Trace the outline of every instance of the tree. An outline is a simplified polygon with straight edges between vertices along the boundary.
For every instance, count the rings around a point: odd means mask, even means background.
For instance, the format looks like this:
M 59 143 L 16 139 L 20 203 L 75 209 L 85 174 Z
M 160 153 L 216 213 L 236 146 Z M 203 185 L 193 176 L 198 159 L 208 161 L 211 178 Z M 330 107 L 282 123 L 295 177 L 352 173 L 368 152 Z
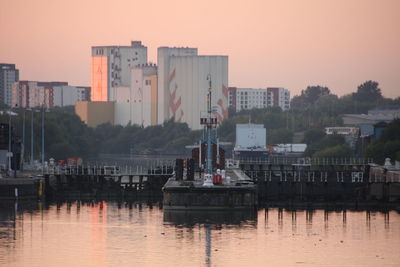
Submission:
M 278 129 L 273 129 L 268 132 L 267 133 L 267 138 L 268 144 L 272 145 L 277 144 L 281 144 L 292 143 L 293 137 L 293 132 L 289 130 L 282 128 Z
M 293 97 L 291 104 L 292 108 L 297 109 L 301 109 L 313 107 L 318 99 L 323 96 L 329 95 L 330 91 L 328 87 L 319 86 L 319 85 L 317 86 L 309 86 L 304 90 L 302 90 L 301 94 L 302 95 Z
M 345 144 L 345 139 L 343 136 L 335 134 L 331 134 L 333 135 L 327 135 L 320 140 L 319 142 L 313 143 L 311 145 L 307 146 L 305 153 L 306 156 L 311 156 L 317 152 L 330 148 L 337 146 L 339 146 Z
M 343 145 L 339 145 L 331 147 L 326 148 L 313 154 L 313 157 L 318 158 L 336 158 L 351 157 L 353 154 L 353 150 L 346 144 L 341 144 Z
M 311 130 L 307 130 L 304 134 L 304 138 L 303 142 L 307 144 L 308 145 L 313 144 L 311 143 L 316 143 L 322 140 L 325 136 L 326 135 L 324 131 L 320 129 L 309 129 Z
M 380 138 L 380 139 L 369 145 L 366 150 L 366 157 L 373 158 L 375 162 L 382 164 L 384 163 L 385 158 L 389 158 L 393 160 L 400 160 L 400 119 L 396 119 L 390 123 L 386 129 L 384 129 Z
M 359 85 L 356 93 L 353 93 L 353 99 L 357 101 L 364 102 L 376 102 L 382 98 L 381 90 L 379 87 L 379 83 L 374 81 L 369 80 L 371 81 L 364 82 L 363 84 Z

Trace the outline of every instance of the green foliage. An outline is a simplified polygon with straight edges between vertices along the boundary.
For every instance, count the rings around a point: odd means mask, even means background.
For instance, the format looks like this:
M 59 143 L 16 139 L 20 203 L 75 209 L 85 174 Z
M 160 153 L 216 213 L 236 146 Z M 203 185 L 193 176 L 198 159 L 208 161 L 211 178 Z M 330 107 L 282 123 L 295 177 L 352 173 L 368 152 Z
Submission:
M 304 143 L 306 143 L 308 145 L 315 143 L 317 143 L 323 139 L 326 135 L 325 131 L 324 131 L 320 129 L 309 129 L 311 130 L 307 130 L 304 134 Z
M 279 128 L 281 129 L 272 129 L 267 133 L 269 133 L 267 139 L 269 145 L 282 144 L 292 143 L 293 137 L 293 132 L 284 128 Z
M 376 142 L 368 146 L 366 152 L 366 157 L 371 158 L 373 158 L 376 163 L 383 164 L 386 158 L 390 158 L 391 160 L 398 159 L 399 159 L 400 144 L 400 140 L 392 140 L 394 141 L 382 142 Z
M 305 153 L 306 156 L 313 156 L 316 152 L 328 149 L 333 147 L 338 146 L 345 144 L 345 140 L 343 136 L 334 134 L 332 135 L 327 135 L 318 141 L 307 146 Z
M 319 151 L 313 154 L 313 157 L 318 158 L 337 158 L 350 157 L 353 155 L 353 151 L 349 146 L 345 144 L 340 144 L 342 145 L 338 145 L 331 147 L 326 148 Z
M 378 86 L 380 85 L 376 82 L 370 80 L 358 86 L 357 92 L 353 94 L 353 98 L 355 101 L 366 102 L 375 102 L 380 99 L 382 98 L 381 90 Z
M 400 140 L 400 119 L 396 119 L 389 123 L 389 124 L 387 128 L 383 130 L 380 140 L 384 142 L 387 142 L 393 140 Z
M 379 140 L 369 145 L 366 150 L 365 156 L 374 159 L 374 161 L 380 164 L 384 163 L 385 158 L 389 158 L 392 160 L 397 159 L 395 160 L 400 160 L 400 119 L 396 119 L 390 123 L 387 128 L 383 130 L 382 134 Z
M 249 122 L 264 125 L 267 130 L 267 144 L 292 143 L 294 133 L 304 132 L 304 142 L 308 144 L 306 155 L 337 155 L 349 153 L 348 147 L 344 146 L 344 137 L 332 135 L 326 136 L 324 132 L 324 127 L 343 125 L 340 115 L 348 113 L 364 113 L 373 108 L 400 107 L 400 98 L 393 99 L 383 98 L 377 82 L 367 81 L 358 87 L 357 92 L 340 97 L 330 93 L 328 87 L 318 86 L 309 86 L 292 100 L 292 109 L 284 112 L 278 107 L 260 109 L 246 110 L 236 113 L 233 108 L 229 108 L 229 119 L 225 120 L 218 128 L 218 135 L 221 141 L 235 142 L 236 124 Z M 46 158 L 53 157 L 57 159 L 63 159 L 73 156 L 88 158 L 94 157 L 99 153 L 180 153 L 187 152 L 184 146 L 192 144 L 201 138 L 202 131 L 191 131 L 186 124 L 167 121 L 162 125 L 152 126 L 144 128 L 138 125 L 116 126 L 105 124 L 99 126 L 94 129 L 87 127 L 74 112 L 74 108 L 70 107 L 56 108 L 45 114 L 45 140 Z M 22 138 L 23 119 L 25 114 L 25 155 L 26 161 L 30 155 L 31 121 L 33 113 L 33 133 L 35 158 L 39 158 L 41 149 L 41 124 L 42 113 L 40 109 L 36 109 L 34 113 L 21 109 L 13 109 L 19 116 L 12 116 L 12 123 L 15 134 Z M 365 154 L 382 162 L 385 157 L 400 158 L 398 143 L 400 139 L 400 120 L 396 120 L 383 131 L 381 139 L 369 146 Z M 8 123 L 9 116 L 4 114 L 0 116 L 0 122 Z
M 319 99 L 324 96 L 330 95 L 330 91 L 328 87 L 318 86 L 320 85 L 317 86 L 309 86 L 304 90 L 302 90 L 301 94 L 302 95 L 293 97 L 291 104 L 292 108 L 297 109 L 304 109 L 312 107 L 317 101 Z

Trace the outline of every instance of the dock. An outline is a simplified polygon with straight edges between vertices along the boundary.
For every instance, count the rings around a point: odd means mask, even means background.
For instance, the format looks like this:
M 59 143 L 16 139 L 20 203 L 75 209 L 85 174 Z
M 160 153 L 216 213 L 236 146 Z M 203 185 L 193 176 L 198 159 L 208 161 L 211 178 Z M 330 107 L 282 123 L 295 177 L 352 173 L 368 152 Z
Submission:
M 257 186 L 239 169 L 235 169 L 231 170 L 227 170 L 226 175 L 231 177 L 231 181 L 228 183 L 226 182 L 220 185 L 206 186 L 203 185 L 204 181 L 198 174 L 193 181 L 189 180 L 178 180 L 174 177 L 169 179 L 163 188 L 163 208 L 166 210 L 205 210 L 209 211 L 216 210 L 250 210 L 256 208 L 258 202 L 257 195 Z
M 38 177 L 33 177 L 29 178 L 27 177 L 25 178 L 0 178 L 0 199 L 7 200 L 30 199 L 39 199 L 43 197 L 45 192 L 44 183 L 44 178 Z

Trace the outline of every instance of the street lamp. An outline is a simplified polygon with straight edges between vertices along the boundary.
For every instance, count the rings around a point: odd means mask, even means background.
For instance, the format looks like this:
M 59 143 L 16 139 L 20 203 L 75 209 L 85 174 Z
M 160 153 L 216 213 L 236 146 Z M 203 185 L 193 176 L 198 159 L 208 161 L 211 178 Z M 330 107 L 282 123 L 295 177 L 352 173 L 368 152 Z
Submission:
M 35 110 L 32 108 L 27 108 L 28 111 L 31 111 L 31 139 L 30 160 L 30 165 L 33 170 L 34 168 L 34 112 L 40 112 L 39 110 Z
M 8 145 L 8 151 L 7 155 L 8 159 L 8 167 L 9 173 L 10 175 L 12 170 L 11 167 L 11 159 L 12 155 L 11 140 L 12 135 L 11 133 L 12 129 L 11 124 L 11 107 L 8 113 L 9 113 L 9 128 Z
M 44 173 L 45 161 L 44 163 L 45 157 L 45 140 L 44 123 L 44 117 L 45 112 L 49 112 L 49 110 L 45 108 L 44 104 L 42 107 L 42 145 L 41 159 L 42 167 L 42 173 Z
M 22 138 L 21 151 L 20 166 L 20 170 L 23 171 L 24 160 L 25 144 L 25 118 L 26 116 L 25 109 L 23 109 L 23 117 L 22 134 Z
M 12 108 L 11 106 L 8 112 L 9 116 L 9 122 L 8 145 L 8 151 L 7 155 L 8 159 L 8 167 L 9 175 L 11 176 L 12 171 L 11 162 L 11 158 L 13 157 L 12 136 L 12 119 L 13 111 L 12 113 Z M 17 165 L 16 167 L 16 162 L 14 161 L 15 164 L 14 169 L 14 179 L 16 176 L 16 171 Z

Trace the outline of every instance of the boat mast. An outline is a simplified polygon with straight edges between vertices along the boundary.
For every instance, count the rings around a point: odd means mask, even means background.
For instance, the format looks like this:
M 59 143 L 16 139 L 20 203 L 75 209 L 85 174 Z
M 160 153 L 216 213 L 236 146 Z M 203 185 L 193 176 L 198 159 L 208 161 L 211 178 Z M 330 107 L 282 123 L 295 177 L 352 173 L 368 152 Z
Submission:
M 209 81 L 209 85 L 207 99 L 208 116 L 206 125 L 207 137 L 207 170 L 210 175 L 212 172 L 212 144 L 211 139 L 212 123 L 212 119 L 211 115 L 212 113 L 211 109 L 212 85 L 211 76 L 209 73 L 207 76 L 207 80 Z

